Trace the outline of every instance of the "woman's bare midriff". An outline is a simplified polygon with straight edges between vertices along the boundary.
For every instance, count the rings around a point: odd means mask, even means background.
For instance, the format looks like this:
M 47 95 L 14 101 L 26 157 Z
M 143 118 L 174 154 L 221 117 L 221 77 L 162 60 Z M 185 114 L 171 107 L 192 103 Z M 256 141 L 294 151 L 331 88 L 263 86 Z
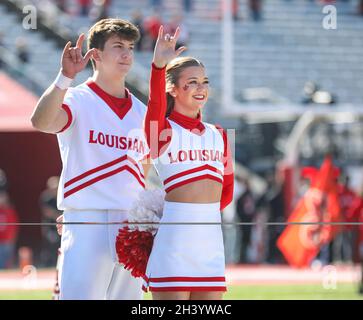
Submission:
M 186 184 L 175 189 L 166 194 L 165 200 L 171 202 L 199 203 L 212 203 L 219 202 L 221 198 L 222 184 L 210 179 L 205 179 Z

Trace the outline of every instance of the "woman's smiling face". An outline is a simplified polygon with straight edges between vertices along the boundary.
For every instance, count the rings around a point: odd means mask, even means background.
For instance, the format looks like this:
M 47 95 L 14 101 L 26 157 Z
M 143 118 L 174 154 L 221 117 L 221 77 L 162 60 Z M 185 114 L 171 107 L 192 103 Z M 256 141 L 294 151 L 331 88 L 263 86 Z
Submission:
M 188 109 L 189 111 L 194 110 L 198 110 L 202 108 L 208 100 L 209 90 L 209 81 L 207 75 L 206 77 L 205 68 L 201 66 L 191 66 L 185 68 L 180 74 L 179 78 L 177 81 L 177 85 L 173 86 L 173 87 L 170 93 L 175 99 L 175 104 L 176 106 Z

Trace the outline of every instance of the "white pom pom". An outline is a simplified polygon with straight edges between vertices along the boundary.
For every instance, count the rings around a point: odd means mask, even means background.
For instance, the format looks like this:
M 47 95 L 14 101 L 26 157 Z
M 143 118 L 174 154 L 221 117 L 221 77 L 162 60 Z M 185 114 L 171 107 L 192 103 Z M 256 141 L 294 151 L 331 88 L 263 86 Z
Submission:
M 164 203 L 165 192 L 161 189 L 150 189 L 141 191 L 138 198 L 134 203 L 131 209 L 128 214 L 128 221 L 133 222 L 158 223 L 162 215 Z M 158 225 L 131 225 L 128 227 L 132 230 L 137 229 L 141 231 L 149 231 L 155 234 L 157 230 Z

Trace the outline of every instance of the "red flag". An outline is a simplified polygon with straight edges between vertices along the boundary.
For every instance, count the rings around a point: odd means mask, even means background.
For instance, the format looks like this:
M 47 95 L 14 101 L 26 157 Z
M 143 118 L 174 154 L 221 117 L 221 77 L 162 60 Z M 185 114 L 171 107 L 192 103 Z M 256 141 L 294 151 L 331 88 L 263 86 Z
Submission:
M 307 267 L 319 252 L 322 245 L 329 242 L 339 230 L 336 226 L 316 224 L 310 224 L 308 223 L 329 222 L 336 222 L 340 221 L 340 210 L 335 179 L 336 177 L 336 168 L 334 168 L 330 157 L 326 157 L 318 173 L 312 178 L 311 185 L 309 189 L 298 203 L 289 218 L 287 222 L 300 222 L 305 224 L 292 224 L 287 226 L 277 241 L 277 246 L 283 254 L 290 265 L 296 267 Z

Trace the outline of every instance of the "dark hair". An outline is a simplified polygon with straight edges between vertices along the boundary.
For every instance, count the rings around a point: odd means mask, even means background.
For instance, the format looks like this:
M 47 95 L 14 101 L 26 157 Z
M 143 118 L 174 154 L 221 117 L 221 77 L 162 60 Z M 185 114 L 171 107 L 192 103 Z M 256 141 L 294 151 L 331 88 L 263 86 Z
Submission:
M 111 36 L 116 35 L 122 39 L 129 41 L 137 42 L 140 38 L 140 34 L 139 30 L 135 25 L 130 22 L 126 20 L 121 19 L 107 18 L 99 21 L 90 28 L 88 35 L 88 50 L 94 48 L 98 49 L 103 50 L 106 42 Z M 95 68 L 95 61 L 91 60 L 94 68 Z
M 204 68 L 204 65 L 198 60 L 192 57 L 178 57 L 169 62 L 166 68 L 166 82 L 167 88 L 173 85 L 177 85 L 181 73 L 185 68 L 190 67 L 200 66 Z M 167 107 L 166 118 L 170 115 L 174 107 L 174 97 L 168 92 L 166 93 L 167 103 Z

